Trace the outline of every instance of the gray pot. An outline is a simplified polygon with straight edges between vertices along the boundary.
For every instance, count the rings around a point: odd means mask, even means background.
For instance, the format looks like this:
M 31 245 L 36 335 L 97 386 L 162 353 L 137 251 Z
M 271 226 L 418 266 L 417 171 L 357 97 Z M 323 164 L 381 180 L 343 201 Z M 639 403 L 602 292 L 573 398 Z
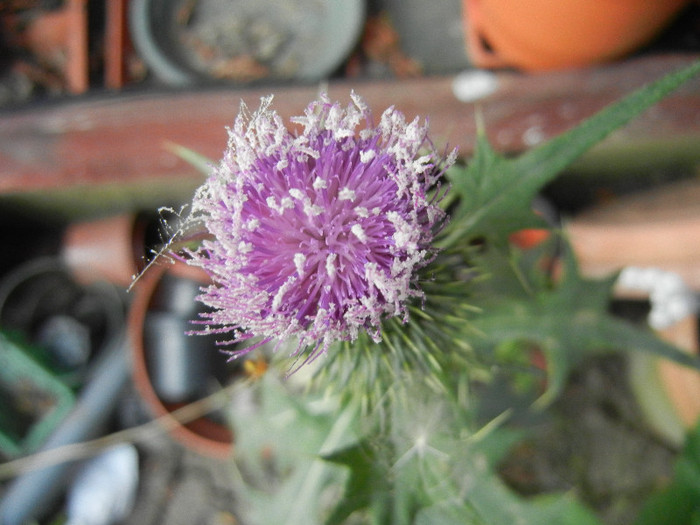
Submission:
M 194 3 L 181 0 L 132 0 L 130 4 L 129 23 L 131 36 L 137 51 L 158 79 L 169 85 L 179 86 L 216 81 L 224 81 L 242 84 L 254 81 L 317 81 L 331 75 L 348 56 L 358 40 L 364 25 L 365 7 L 363 0 L 324 1 L 314 0 L 290 0 L 283 2 L 271 0 L 200 0 Z

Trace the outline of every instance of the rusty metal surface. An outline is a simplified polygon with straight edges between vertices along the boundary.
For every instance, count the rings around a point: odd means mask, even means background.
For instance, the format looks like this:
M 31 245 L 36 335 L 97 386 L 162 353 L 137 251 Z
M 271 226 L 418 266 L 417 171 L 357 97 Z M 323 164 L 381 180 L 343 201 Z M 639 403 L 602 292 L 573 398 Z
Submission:
M 193 170 L 163 147 L 167 140 L 188 147 L 212 158 L 218 158 L 226 144 L 225 126 L 231 124 L 243 99 L 250 107 L 256 107 L 261 96 L 275 92 L 275 107 L 283 117 L 299 114 L 318 91 L 317 85 L 275 88 L 202 90 L 193 92 L 121 94 L 99 97 L 69 99 L 63 103 L 0 114 L 0 193 L 11 194 L 25 191 L 107 183 L 134 182 L 193 174 Z M 507 152 L 521 151 L 571 127 L 600 108 L 643 84 L 693 61 L 699 57 L 675 55 L 638 58 L 604 67 L 534 75 L 498 72 L 499 90 L 475 104 L 459 102 L 452 93 L 452 77 L 431 77 L 393 81 L 341 81 L 330 83 L 328 90 L 332 98 L 348 101 L 351 88 L 361 94 L 377 112 L 393 104 L 411 118 L 421 114 L 429 117 L 432 135 L 437 143 L 458 146 L 463 156 L 468 157 L 473 148 L 476 129 L 475 108 L 479 107 L 489 136 L 496 149 Z M 700 79 L 695 79 L 616 134 L 618 140 L 665 138 L 700 134 Z

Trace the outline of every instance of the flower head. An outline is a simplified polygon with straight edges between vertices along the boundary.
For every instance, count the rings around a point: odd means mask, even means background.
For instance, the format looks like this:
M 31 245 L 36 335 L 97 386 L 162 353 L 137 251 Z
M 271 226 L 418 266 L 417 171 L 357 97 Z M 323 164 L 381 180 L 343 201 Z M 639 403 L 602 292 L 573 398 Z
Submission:
M 297 352 L 311 346 L 311 358 L 337 340 L 353 341 L 361 331 L 367 331 L 375 341 L 381 340 L 380 323 L 384 317 L 401 316 L 406 321 L 408 301 L 423 296 L 417 281 L 417 270 L 425 266 L 435 254 L 430 243 L 446 217 L 437 204 L 441 174 L 454 161 L 455 151 L 444 161 L 436 155 L 427 137 L 427 124 L 416 119 L 410 123 L 394 108 L 387 109 L 376 126 L 364 101 L 353 93 L 352 102 L 345 109 L 324 95 L 309 105 L 303 116 L 292 119 L 292 132 L 271 108 L 271 97 L 263 100 L 259 109 L 250 115 L 244 105 L 231 130 L 224 159 L 195 194 L 191 216 L 202 222 L 211 236 L 188 254 L 188 263 L 202 267 L 213 280 L 198 299 L 212 308 L 202 319 L 209 331 L 232 332 L 232 344 L 256 337 L 259 343 L 231 353 L 241 355 L 265 341 L 297 339 Z

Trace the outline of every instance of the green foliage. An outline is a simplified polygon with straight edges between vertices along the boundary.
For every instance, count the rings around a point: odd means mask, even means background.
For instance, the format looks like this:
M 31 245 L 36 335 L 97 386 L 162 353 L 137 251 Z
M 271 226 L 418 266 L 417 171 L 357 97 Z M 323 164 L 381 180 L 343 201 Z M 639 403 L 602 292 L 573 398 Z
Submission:
M 545 354 L 549 374 L 547 391 L 538 402 L 544 405 L 557 397 L 571 370 L 585 358 L 600 352 L 613 351 L 643 351 L 659 357 L 667 358 L 688 366 L 700 367 L 697 359 L 659 339 L 656 335 L 610 313 L 608 308 L 612 289 L 616 276 L 606 279 L 587 279 L 580 275 L 574 257 L 569 253 L 564 259 L 564 272 L 557 280 L 546 286 L 536 286 L 542 277 L 532 267 L 524 268 L 519 266 L 517 261 L 507 266 L 511 271 L 502 268 L 475 290 L 474 300 L 483 312 L 471 322 L 484 335 L 479 343 L 490 349 L 508 341 L 525 341 L 533 343 Z M 482 259 L 481 265 L 493 260 L 492 255 Z
M 165 147 L 177 156 L 192 166 L 205 177 L 210 173 L 212 168 L 215 164 L 212 160 L 205 156 L 181 145 L 170 142 L 166 142 Z
M 700 525 L 700 423 L 688 436 L 684 449 L 676 465 L 674 478 L 667 488 L 654 496 L 649 500 L 635 523 L 639 525 Z
M 244 386 L 237 392 L 231 417 L 235 443 L 233 482 L 241 502 L 240 508 L 245 523 L 261 525 L 283 523 L 287 525 L 309 525 L 320 522 L 319 518 L 338 499 L 346 473 L 343 469 L 320 459 L 319 455 L 329 454 L 348 446 L 356 440 L 356 411 L 352 404 L 340 408 L 337 399 L 291 391 L 289 384 L 284 384 L 272 373 L 267 373 L 259 382 Z
M 344 499 L 325 524 L 339 525 L 359 510 L 367 523 L 396 525 L 413 524 L 454 523 L 480 525 L 499 525 L 552 523 L 592 525 L 598 522 L 569 495 L 552 495 L 545 498 L 528 501 L 512 493 L 495 474 L 494 466 L 519 436 L 494 425 L 474 434 L 465 427 L 462 415 L 419 386 L 413 386 L 400 397 L 401 403 L 392 405 L 391 426 L 379 438 L 367 439 L 325 459 L 347 466 L 351 471 Z

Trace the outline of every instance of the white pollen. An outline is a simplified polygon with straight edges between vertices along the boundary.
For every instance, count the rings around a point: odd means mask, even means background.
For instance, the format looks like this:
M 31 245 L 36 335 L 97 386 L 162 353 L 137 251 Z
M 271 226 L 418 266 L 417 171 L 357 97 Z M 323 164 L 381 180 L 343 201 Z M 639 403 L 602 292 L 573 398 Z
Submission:
M 296 280 L 292 275 L 280 287 L 275 294 L 273 301 L 271 306 L 273 311 L 277 311 L 281 305 L 284 297 L 289 290 L 294 284 Z
M 296 188 L 291 188 L 289 191 L 290 196 L 294 198 L 299 200 L 303 200 L 304 196 L 304 194 L 300 189 Z
M 313 183 L 313 187 L 315 190 L 324 189 L 328 187 L 328 183 L 324 180 L 317 176 Z
M 356 196 L 354 191 L 349 188 L 345 187 L 340 190 L 338 197 L 341 200 L 347 200 L 354 201 Z
M 238 245 L 238 251 L 241 253 L 248 253 L 252 251 L 252 244 L 244 241 L 240 241 Z
M 310 201 L 304 203 L 304 210 L 307 215 L 311 217 L 314 217 L 319 215 L 324 212 L 324 208 L 318 205 L 312 204 L 311 205 Z
M 361 139 L 366 140 L 374 136 L 375 131 L 372 129 L 362 129 L 364 130 L 360 130 L 359 135 Z
M 281 210 L 285 209 L 290 209 L 294 208 L 294 204 L 292 200 L 288 197 L 283 197 L 281 201 Z
M 355 211 L 358 216 L 362 218 L 366 218 L 369 216 L 369 212 L 367 208 L 359 206 L 355 208 Z
M 354 224 L 351 228 L 351 232 L 363 243 L 367 243 L 367 236 L 365 232 L 360 224 Z
M 296 253 L 294 256 L 294 262 L 297 272 L 300 277 L 302 277 L 304 273 L 304 265 L 306 260 L 306 256 L 302 253 Z
M 246 227 L 249 231 L 253 231 L 257 229 L 259 227 L 260 221 L 256 218 L 250 218 L 247 223 Z
M 337 253 L 329 253 L 326 260 L 326 271 L 328 275 L 331 279 L 336 275 L 335 261 L 337 258 Z
M 369 150 L 365 151 L 361 151 L 360 154 L 360 160 L 362 163 L 366 163 L 372 160 L 376 155 L 376 151 L 374 150 Z
M 408 233 L 404 231 L 397 230 L 394 234 L 393 237 L 396 244 L 398 248 L 403 248 L 407 246 L 410 240 Z

